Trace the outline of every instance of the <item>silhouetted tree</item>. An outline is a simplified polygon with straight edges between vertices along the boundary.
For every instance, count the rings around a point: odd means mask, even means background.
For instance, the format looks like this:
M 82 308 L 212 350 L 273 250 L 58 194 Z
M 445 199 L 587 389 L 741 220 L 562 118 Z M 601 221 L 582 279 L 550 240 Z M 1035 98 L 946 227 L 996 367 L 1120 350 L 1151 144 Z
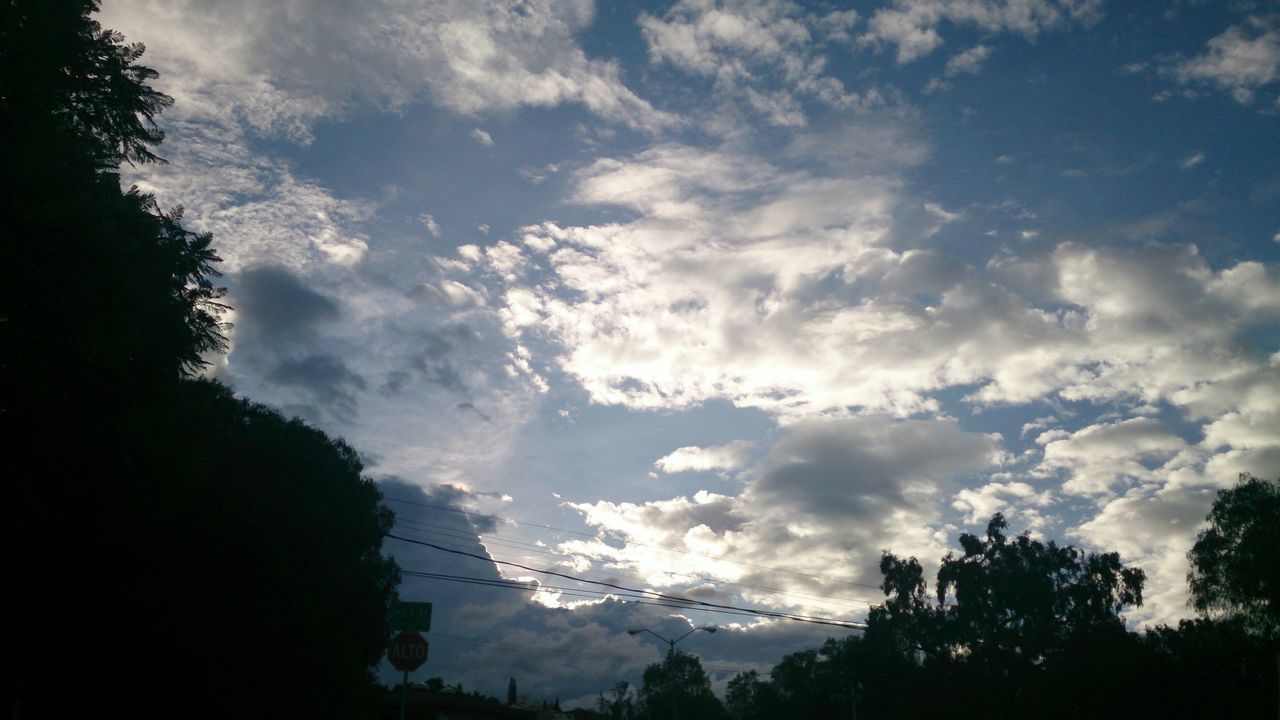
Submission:
M 600 694 L 597 704 L 597 711 L 615 720 L 631 720 L 636 717 L 636 702 L 635 693 L 628 682 L 620 681 L 611 690 Z
M 162 138 L 153 117 L 171 101 L 147 85 L 156 73 L 136 63 L 143 51 L 92 21 L 92 0 L 5 0 L 0 5 L 0 206 L 10 241 L 0 271 L 0 427 L 3 431 L 0 563 L 5 577 L 0 650 L 4 712 L 30 717 L 87 715 L 115 706 L 132 715 L 359 717 L 372 695 L 370 668 L 382 652 L 386 607 L 393 596 L 397 571 L 378 551 L 390 517 L 352 449 L 301 423 L 237 398 L 217 383 L 189 380 L 223 344 L 212 238 L 183 228 L 179 211 L 163 212 L 151 196 L 119 187 L 118 163 L 159 161 L 150 148 Z M 64 693 L 68 648 L 79 650 L 94 672 L 78 673 L 76 693 Z
M 1258 634 L 1242 617 L 1228 617 L 1219 619 L 1201 618 L 1181 621 L 1176 627 L 1160 626 L 1148 629 L 1141 637 L 1141 655 L 1126 674 L 1129 693 L 1134 688 L 1142 688 L 1143 712 L 1152 717 L 1276 718 L 1277 669 L 1274 663 L 1273 644 Z
M 668 656 L 665 662 L 648 665 L 643 674 L 643 684 L 638 695 L 639 717 L 649 720 L 667 720 L 674 717 L 708 719 L 727 718 L 724 707 L 711 690 L 710 680 L 697 657 L 677 650 Z
M 772 683 L 762 679 L 755 670 L 738 673 L 728 683 L 725 699 L 725 707 L 730 717 L 736 720 L 761 720 L 775 716 L 778 704 Z
M 774 666 L 767 680 L 750 671 L 730 680 L 725 705 L 734 720 L 809 718 L 967 718 L 979 719 L 1032 717 L 1054 720 L 1155 717 L 1270 717 L 1275 715 L 1276 672 L 1269 659 L 1273 642 L 1243 615 L 1180 622 L 1176 628 L 1158 626 L 1143 634 L 1126 631 L 1121 612 L 1140 602 L 1144 577 L 1140 569 L 1123 567 L 1115 553 L 1092 554 L 1033 540 L 1027 535 L 1008 538 L 1004 518 L 996 514 L 982 537 L 966 534 L 960 538 L 962 554 L 943 557 L 934 593 L 929 593 L 920 562 L 884 553 L 881 564 L 885 602 L 870 609 L 866 633 L 827 641 L 822 647 L 789 654 Z M 1257 509 L 1273 491 L 1253 488 L 1248 512 L 1235 507 L 1235 516 L 1268 517 Z
M 1210 526 L 1199 534 L 1189 556 L 1191 567 L 1188 578 L 1193 604 L 1201 612 L 1237 616 L 1256 631 L 1271 637 L 1280 636 L 1280 481 L 1270 481 L 1242 473 L 1235 488 L 1220 491 L 1207 518 Z
M 985 539 L 967 533 L 960 536 L 962 556 L 946 555 L 938 572 L 936 594 L 944 615 L 941 620 L 944 638 L 952 651 L 965 653 L 970 659 L 989 657 L 999 662 L 1016 658 L 1032 665 L 1042 660 L 1072 635 L 1123 629 L 1120 613 L 1125 607 L 1141 605 L 1145 575 L 1140 569 L 1122 567 L 1117 553 L 1085 554 L 1070 546 L 1060 547 L 1053 542 L 1041 543 L 1024 534 L 1010 540 L 1004 533 L 1008 523 L 997 513 L 988 524 Z
M 1191 562 L 1188 578 L 1193 604 L 1197 610 L 1233 619 L 1242 627 L 1266 640 L 1275 659 L 1276 676 L 1280 676 L 1280 481 L 1270 481 L 1244 473 L 1239 476 L 1236 486 L 1219 492 L 1207 518 L 1210 526 L 1201 532 L 1188 556 Z M 1275 700 L 1275 716 L 1280 718 L 1280 687 L 1270 694 Z
M 941 560 L 933 602 L 929 601 L 922 568 L 915 558 L 904 560 L 886 552 L 881 563 L 886 602 L 869 612 L 866 651 L 886 659 L 876 666 L 884 668 L 902 660 L 910 661 L 911 669 L 898 665 L 899 676 L 910 675 L 926 687 L 904 703 L 921 702 L 935 691 L 956 705 L 953 717 L 965 717 L 967 707 L 975 717 L 1009 717 L 1033 711 L 1049 666 L 1066 666 L 1082 650 L 1107 644 L 1132 643 L 1120 614 L 1124 608 L 1141 604 L 1144 575 L 1140 569 L 1122 567 L 1117 553 L 1089 554 L 1051 542 L 1041 543 L 1024 534 L 1011 539 L 1005 535 L 1006 521 L 999 513 L 992 518 L 983 538 L 967 533 L 960 536 L 961 555 L 948 554 Z M 879 701 L 872 697 L 867 702 L 874 707 Z

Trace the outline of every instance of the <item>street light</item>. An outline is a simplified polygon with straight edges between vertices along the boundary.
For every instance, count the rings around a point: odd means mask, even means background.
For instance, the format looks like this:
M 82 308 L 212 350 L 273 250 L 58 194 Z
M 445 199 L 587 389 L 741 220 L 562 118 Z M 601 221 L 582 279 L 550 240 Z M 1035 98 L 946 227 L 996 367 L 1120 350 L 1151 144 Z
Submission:
M 713 626 L 700 626 L 693 628 L 676 639 L 668 639 L 647 628 L 627 630 L 628 634 L 632 636 L 646 632 L 668 644 L 668 651 L 666 663 L 667 667 L 666 676 L 672 704 L 672 720 L 678 720 L 677 702 L 674 679 L 674 651 L 676 644 L 695 632 L 700 630 L 715 634 L 717 628 Z

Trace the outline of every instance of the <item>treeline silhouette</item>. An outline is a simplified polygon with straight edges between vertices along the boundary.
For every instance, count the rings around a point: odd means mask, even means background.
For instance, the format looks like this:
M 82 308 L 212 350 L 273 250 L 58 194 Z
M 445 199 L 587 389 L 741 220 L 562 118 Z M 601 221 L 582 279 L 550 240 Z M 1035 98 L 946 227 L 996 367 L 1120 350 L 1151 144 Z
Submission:
M 1141 604 L 1145 577 L 1141 570 L 1123 566 L 1117 553 L 1087 553 L 1023 535 L 1008 537 L 1005 517 L 995 514 L 983 535 L 961 534 L 961 552 L 943 557 L 931 593 L 918 560 L 885 553 L 880 564 L 886 601 L 869 611 L 867 631 L 786 656 L 764 677 L 752 670 L 730 679 L 723 703 L 715 697 L 698 658 L 680 652 L 646 670 L 640 689 L 621 683 L 600 696 L 595 710 L 616 720 L 656 720 L 673 717 L 760 720 L 803 718 L 911 719 L 916 718 L 1004 719 L 1277 718 L 1277 676 L 1280 672 L 1280 484 L 1245 475 L 1233 489 L 1221 491 L 1191 553 L 1190 588 L 1194 605 L 1204 616 L 1138 632 L 1128 630 L 1121 613 Z
M 132 717 L 358 717 L 373 712 L 377 694 L 370 670 L 385 646 L 385 615 L 399 572 L 378 550 L 392 519 L 351 447 L 197 376 L 209 355 L 225 348 L 213 238 L 184 228 L 180 210 L 163 211 L 152 196 L 120 186 L 120 164 L 162 162 L 153 150 L 163 137 L 153 120 L 172 100 L 147 85 L 157 74 L 137 63 L 144 49 L 95 23 L 96 0 L 5 0 L 0 6 L 0 204 L 7 239 L 0 286 L 0 428 L 3 432 L 2 610 L 2 712 L 10 718 L 86 717 L 118 712 Z

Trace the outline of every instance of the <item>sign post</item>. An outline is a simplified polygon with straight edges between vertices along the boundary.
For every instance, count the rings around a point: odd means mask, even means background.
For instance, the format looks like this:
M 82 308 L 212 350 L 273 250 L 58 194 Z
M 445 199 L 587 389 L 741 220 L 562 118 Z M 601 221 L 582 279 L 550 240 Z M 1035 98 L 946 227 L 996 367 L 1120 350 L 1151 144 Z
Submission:
M 392 639 L 388 647 L 388 658 L 392 665 L 403 672 L 400 720 L 405 720 L 409 677 L 409 672 L 417 669 L 426 661 L 429 647 L 427 641 L 419 634 L 430 630 L 433 604 L 425 602 L 414 602 L 396 601 L 392 607 L 389 617 L 390 629 L 402 631 Z
M 428 655 L 429 645 L 419 632 L 400 632 L 391 642 L 388 649 L 388 658 L 392 665 L 403 672 L 401 715 L 401 720 L 405 717 L 407 699 L 409 672 L 415 670 L 425 663 Z

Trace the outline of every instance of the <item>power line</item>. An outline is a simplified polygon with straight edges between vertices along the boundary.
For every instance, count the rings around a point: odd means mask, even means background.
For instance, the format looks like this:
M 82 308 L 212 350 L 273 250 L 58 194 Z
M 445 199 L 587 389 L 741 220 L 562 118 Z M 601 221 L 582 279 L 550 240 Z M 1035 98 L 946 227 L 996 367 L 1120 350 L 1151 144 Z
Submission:
M 464 533 L 445 526 L 427 522 L 404 519 L 397 517 L 396 522 L 408 525 L 416 532 L 442 535 L 449 538 L 471 540 L 478 538 L 487 546 L 493 544 L 510 549 L 522 550 L 551 556 L 568 558 L 579 557 L 595 560 L 600 559 L 587 553 L 553 550 L 547 547 L 508 538 L 482 533 Z M 873 607 L 877 602 L 864 599 L 799 592 L 746 583 L 724 580 L 699 574 L 663 569 L 662 573 L 682 576 L 717 584 L 747 588 L 771 594 L 825 602 L 848 606 L 851 602 Z M 623 575 L 634 581 L 640 578 Z
M 665 600 L 699 606 L 691 609 L 713 608 L 725 610 L 744 611 L 763 617 L 768 617 L 855 629 L 863 629 L 865 624 L 834 619 L 777 612 L 709 602 L 643 589 L 632 588 L 605 581 L 592 580 L 556 571 L 537 568 L 509 561 L 498 560 L 467 551 L 446 547 L 436 544 L 388 533 L 385 537 L 487 562 L 511 566 L 532 572 L 559 577 L 578 582 L 602 586 L 633 593 L 641 593 Z
M 546 592 L 553 594 L 587 598 L 597 600 L 614 600 L 621 602 L 726 614 L 757 617 L 757 613 L 752 610 L 720 610 L 702 607 L 682 602 L 656 601 L 649 595 L 634 594 L 618 591 L 593 590 L 511 580 L 502 580 L 402 570 L 402 574 L 407 576 L 485 586 L 529 592 Z
M 747 561 L 734 560 L 729 558 L 718 558 L 681 549 L 613 538 L 609 538 L 625 545 L 639 546 L 703 558 L 709 560 L 726 562 L 781 573 L 804 577 L 828 583 L 836 583 L 876 590 L 882 590 L 879 586 L 832 578 L 790 570 L 771 567 Z M 598 533 L 589 533 L 485 513 L 476 513 L 442 505 L 384 496 L 385 500 L 461 514 L 469 518 L 478 517 L 530 527 L 534 527 L 571 534 L 603 541 Z
M 473 580 L 446 577 L 428 573 L 402 572 L 407 576 L 490 587 L 537 593 L 547 588 L 555 589 L 555 594 L 601 601 L 605 600 L 627 604 L 633 604 L 684 610 L 696 610 L 700 612 L 749 617 L 759 617 L 758 613 L 746 611 L 719 610 L 678 603 L 657 601 L 650 599 L 636 599 L 644 596 L 624 595 L 596 590 L 594 594 L 586 590 L 562 590 L 549 586 L 539 586 L 515 584 L 506 584 L 495 581 Z

